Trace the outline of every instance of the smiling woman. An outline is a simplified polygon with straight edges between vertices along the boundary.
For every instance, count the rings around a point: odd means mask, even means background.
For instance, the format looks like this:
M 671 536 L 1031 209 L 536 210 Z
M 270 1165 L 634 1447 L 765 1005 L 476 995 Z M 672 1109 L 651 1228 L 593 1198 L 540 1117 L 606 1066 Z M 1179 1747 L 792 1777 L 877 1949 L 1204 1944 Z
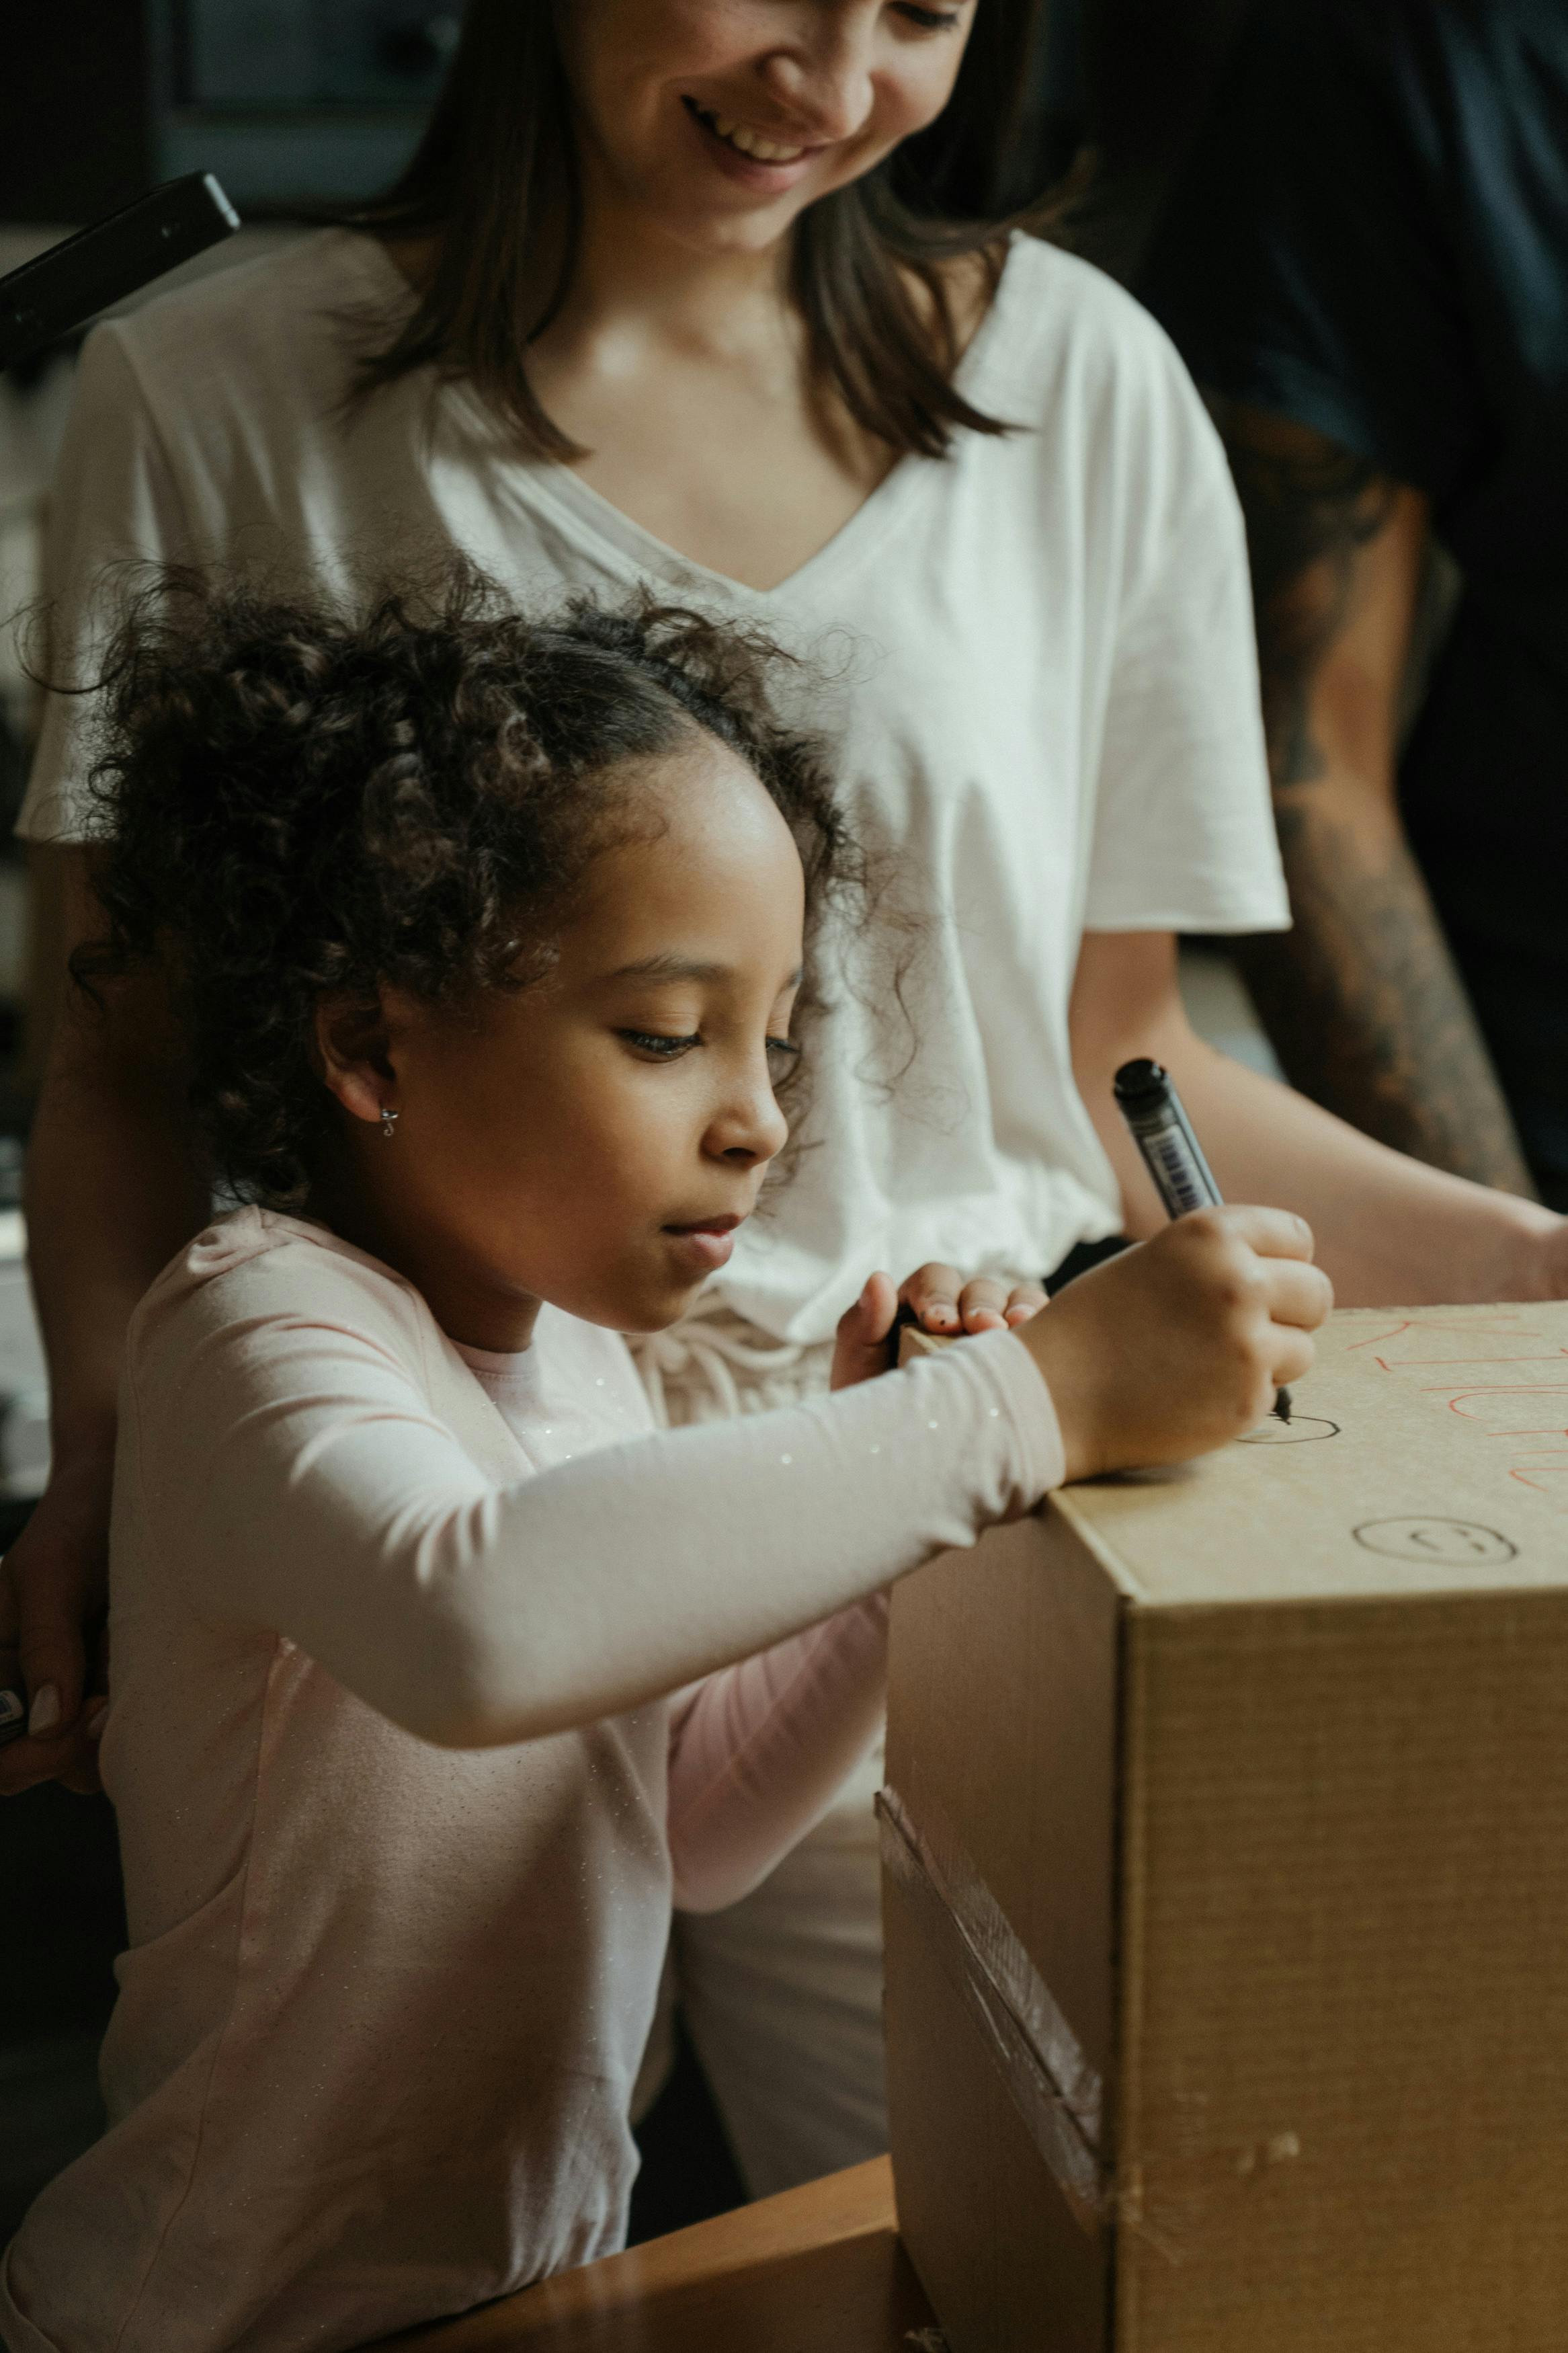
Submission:
M 999 276 L 1003 247 L 993 222 L 963 227 L 934 214 L 929 191 L 942 171 L 1002 155 L 1024 91 L 1037 0 L 963 0 L 952 7 L 754 0 L 720 8 L 697 1 L 582 0 L 556 8 L 472 0 L 458 59 L 423 143 L 398 185 L 354 223 L 414 256 L 419 300 L 387 347 L 363 365 L 362 386 L 388 384 L 428 364 L 468 375 L 535 452 L 570 460 L 583 449 L 540 401 L 529 353 L 571 302 L 587 216 L 619 211 L 640 241 L 652 227 L 694 245 L 765 253 L 798 225 L 792 272 L 813 370 L 858 427 L 892 451 L 941 455 L 954 427 L 998 430 L 952 384 L 952 368 L 974 313 L 953 266 L 967 263 L 988 296 Z

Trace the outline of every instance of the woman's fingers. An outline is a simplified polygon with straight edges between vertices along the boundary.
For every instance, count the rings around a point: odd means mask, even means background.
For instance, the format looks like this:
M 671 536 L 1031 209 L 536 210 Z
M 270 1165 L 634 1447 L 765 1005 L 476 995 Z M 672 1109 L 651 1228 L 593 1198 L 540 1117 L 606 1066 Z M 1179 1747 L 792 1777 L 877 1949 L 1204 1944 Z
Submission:
M 1027 1322 L 1047 1304 L 1047 1294 L 1041 1286 L 1035 1284 L 1021 1284 L 1013 1286 L 1005 1313 L 1005 1320 L 1008 1326 L 1015 1328 Z
M 5 1558 L 5 1621 L 13 1634 L 27 1709 L 28 1736 L 0 1749 L 0 1797 L 77 1769 L 90 1754 L 81 1736 L 80 1720 L 89 1644 L 101 1622 L 106 1583 L 105 1496 L 94 1482 L 73 1482 L 58 1475 Z

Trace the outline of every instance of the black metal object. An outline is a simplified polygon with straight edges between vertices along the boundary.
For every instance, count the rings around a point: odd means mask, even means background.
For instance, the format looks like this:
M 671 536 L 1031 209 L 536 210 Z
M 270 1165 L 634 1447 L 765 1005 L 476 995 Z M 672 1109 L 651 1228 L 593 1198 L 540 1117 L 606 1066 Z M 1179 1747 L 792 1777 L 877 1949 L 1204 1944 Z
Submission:
M 239 226 L 239 217 L 215 178 L 195 174 L 164 185 L 56 246 L 0 280 L 0 370 L 21 363 L 107 308 L 231 235 Z

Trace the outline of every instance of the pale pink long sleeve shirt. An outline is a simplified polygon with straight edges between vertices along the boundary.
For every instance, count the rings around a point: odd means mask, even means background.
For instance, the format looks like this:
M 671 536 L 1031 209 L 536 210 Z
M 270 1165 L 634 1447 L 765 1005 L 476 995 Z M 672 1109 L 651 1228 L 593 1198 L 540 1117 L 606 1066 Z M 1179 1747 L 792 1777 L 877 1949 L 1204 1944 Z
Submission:
M 1011 1335 L 978 1341 L 830 1400 L 650 1441 L 643 1393 L 619 1339 L 546 1309 L 526 1357 L 488 1360 L 450 1343 L 411 1285 L 315 1227 L 251 1209 L 213 1227 L 164 1273 L 136 1314 L 129 1343 L 112 1542 L 112 1702 L 102 1765 L 120 1818 L 132 1931 L 103 2059 L 110 2130 L 37 2201 L 5 2258 L 0 2331 L 12 2353 L 324 2353 L 493 2297 L 618 2244 L 635 2160 L 626 2108 L 650 2020 L 672 1898 L 700 1908 L 735 1900 L 807 1829 L 869 1736 L 881 1696 L 883 1586 L 934 1552 L 1034 1505 L 1061 1474 L 1060 1443 L 1045 1384 Z

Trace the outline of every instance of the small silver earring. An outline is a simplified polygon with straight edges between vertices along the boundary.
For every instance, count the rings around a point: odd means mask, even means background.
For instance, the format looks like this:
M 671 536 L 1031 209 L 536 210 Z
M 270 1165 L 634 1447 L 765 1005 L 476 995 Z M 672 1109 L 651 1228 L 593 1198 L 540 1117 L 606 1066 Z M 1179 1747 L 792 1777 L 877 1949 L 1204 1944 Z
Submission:
M 382 1133 L 384 1139 L 390 1141 L 394 1139 L 396 1123 L 400 1115 L 397 1111 L 383 1106 L 380 1113 Z

